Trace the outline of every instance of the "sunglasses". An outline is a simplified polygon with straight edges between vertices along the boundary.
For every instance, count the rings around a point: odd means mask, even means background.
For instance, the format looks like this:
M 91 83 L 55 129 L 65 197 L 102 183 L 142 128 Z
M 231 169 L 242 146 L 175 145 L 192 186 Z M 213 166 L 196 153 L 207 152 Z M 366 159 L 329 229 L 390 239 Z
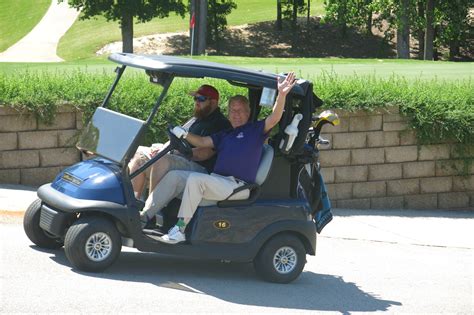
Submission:
M 193 97 L 194 101 L 203 102 L 205 102 L 208 98 L 208 97 L 200 95 L 199 96 L 195 96 Z

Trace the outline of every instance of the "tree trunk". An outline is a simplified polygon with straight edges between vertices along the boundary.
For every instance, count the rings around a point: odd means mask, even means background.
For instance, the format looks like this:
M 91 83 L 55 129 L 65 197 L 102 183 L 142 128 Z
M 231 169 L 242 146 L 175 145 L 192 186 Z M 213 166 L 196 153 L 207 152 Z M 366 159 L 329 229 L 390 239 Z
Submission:
M 197 54 L 200 55 L 204 55 L 207 44 L 207 23 L 208 5 L 208 1 L 206 0 L 200 0 L 199 3 L 200 6 L 199 9 L 198 30 L 197 30 L 199 34 L 198 38 L 197 49 Z
M 297 7 L 298 9 L 297 1 L 295 0 L 293 0 L 293 4 L 292 25 L 292 30 L 296 30 L 297 22 Z
M 310 19 L 310 5 L 311 1 L 309 0 L 308 0 L 307 5 L 307 23 L 309 27 Z
M 424 60 L 433 60 L 434 30 L 434 16 L 435 0 L 427 0 L 426 13 L 426 22 L 425 33 L 424 56 Z
M 133 53 L 133 15 L 128 12 L 124 11 L 123 13 L 122 11 L 121 26 L 121 32 L 123 45 L 122 46 L 122 51 L 125 53 Z
M 276 26 L 277 30 L 281 31 L 282 29 L 282 11 L 281 0 L 277 0 L 277 17 Z
M 366 31 L 367 35 L 373 35 L 372 30 L 372 18 L 373 12 L 371 8 L 367 13 L 366 24 Z M 366 6 L 370 5 L 372 1 L 373 0 L 366 0 L 365 3 Z
M 409 46 L 410 36 L 409 13 L 408 11 L 409 7 L 409 0 L 402 0 L 401 3 L 399 21 L 400 21 L 400 25 L 397 30 L 397 55 L 399 59 L 410 59 L 410 44 Z
M 459 40 L 455 39 L 454 39 L 450 41 L 449 50 L 449 59 L 450 61 L 454 61 L 457 55 L 458 56 L 460 52 L 460 47 Z
M 421 60 L 425 59 L 424 58 L 424 52 L 425 36 L 424 29 L 419 27 L 418 31 L 418 35 L 419 51 L 418 58 Z M 417 4 L 418 13 L 418 17 L 423 19 L 424 17 L 425 19 L 425 10 L 424 5 L 422 1 L 419 1 Z

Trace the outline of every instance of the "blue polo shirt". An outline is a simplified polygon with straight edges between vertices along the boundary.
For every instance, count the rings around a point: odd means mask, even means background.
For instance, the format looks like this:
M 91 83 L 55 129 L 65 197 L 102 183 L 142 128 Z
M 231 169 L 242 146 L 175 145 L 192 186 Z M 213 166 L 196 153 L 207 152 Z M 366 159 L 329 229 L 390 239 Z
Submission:
M 254 122 L 249 122 L 244 125 L 234 129 L 230 129 L 211 135 L 215 150 L 217 151 L 217 159 L 213 172 L 225 176 L 233 176 L 248 183 L 254 183 L 256 176 L 262 153 L 264 141 L 269 134 L 264 134 L 265 120 Z

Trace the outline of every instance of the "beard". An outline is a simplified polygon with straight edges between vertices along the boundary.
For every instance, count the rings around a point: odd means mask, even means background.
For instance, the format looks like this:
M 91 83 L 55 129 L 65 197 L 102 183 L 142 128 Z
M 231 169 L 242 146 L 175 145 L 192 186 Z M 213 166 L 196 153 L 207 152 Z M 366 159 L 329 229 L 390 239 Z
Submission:
M 212 111 L 212 108 L 209 103 L 208 105 L 207 105 L 203 107 L 196 107 L 195 105 L 194 112 L 194 117 L 196 117 L 198 119 L 202 119 L 208 116 Z

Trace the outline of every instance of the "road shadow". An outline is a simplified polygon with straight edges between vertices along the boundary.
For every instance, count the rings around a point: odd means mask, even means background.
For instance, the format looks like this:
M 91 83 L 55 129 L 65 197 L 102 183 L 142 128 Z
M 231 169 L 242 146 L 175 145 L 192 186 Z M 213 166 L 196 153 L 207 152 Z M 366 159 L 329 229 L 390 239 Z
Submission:
M 72 271 L 85 276 L 129 282 L 139 282 L 148 283 L 161 287 L 208 295 L 229 302 L 245 305 L 319 311 L 335 311 L 347 314 L 353 312 L 363 312 L 386 311 L 392 306 L 400 306 L 401 302 L 379 299 L 376 294 L 364 291 L 352 282 L 346 282 L 341 276 L 314 273 L 307 271 L 303 272 L 298 279 L 291 283 L 284 285 L 265 282 L 259 279 L 254 270 L 252 264 L 234 263 L 225 263 L 179 258 L 150 253 L 124 251 L 114 265 L 101 273 L 89 273 L 72 269 Z M 70 266 L 63 251 L 50 251 L 55 255 L 50 258 L 60 264 Z
M 274 21 L 257 23 L 242 27 L 230 28 L 222 33 L 219 43 L 208 46 L 207 54 L 212 55 L 244 56 L 259 57 L 323 57 L 368 58 L 388 58 L 396 56 L 393 46 L 383 40 L 381 36 L 365 34 L 354 28 L 347 28 L 346 36 L 342 37 L 340 28 L 329 23 L 322 23 L 319 17 L 313 17 L 309 23 L 300 21 L 296 30 L 292 31 L 290 26 L 286 26 L 283 31 L 276 30 Z M 175 35 L 167 39 L 165 54 L 178 55 L 184 55 L 189 54 L 189 35 Z

